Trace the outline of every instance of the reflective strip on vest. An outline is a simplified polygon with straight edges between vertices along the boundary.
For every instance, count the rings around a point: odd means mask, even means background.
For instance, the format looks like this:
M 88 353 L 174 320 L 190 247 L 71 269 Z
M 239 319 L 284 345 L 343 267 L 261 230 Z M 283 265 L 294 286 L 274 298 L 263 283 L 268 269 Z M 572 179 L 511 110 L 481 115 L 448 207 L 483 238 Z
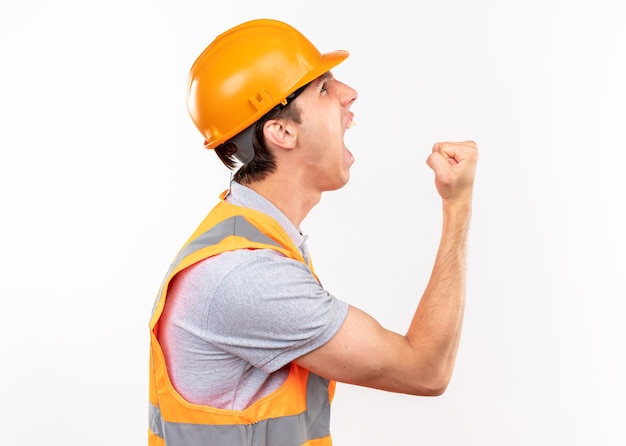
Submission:
M 233 216 L 219 223 L 204 233 L 195 238 L 193 241 L 183 248 L 174 261 L 175 265 L 188 255 L 198 250 L 211 245 L 216 245 L 228 236 L 239 236 L 255 242 L 271 245 L 282 248 L 280 244 L 258 230 L 255 226 L 250 223 L 242 216 Z
M 311 440 L 330 436 L 330 404 L 328 390 L 328 380 L 309 372 L 307 384 L 307 409 L 302 413 L 297 415 L 263 420 L 253 424 L 234 424 L 218 425 L 165 422 L 162 418 L 159 408 L 150 404 L 149 420 L 152 433 L 164 439 L 167 446 L 195 446 L 200 445 L 223 446 L 249 446 L 266 445 L 299 446 Z
M 199 250 L 209 246 L 216 245 L 229 236 L 236 236 L 244 238 L 253 242 L 261 243 L 282 248 L 282 245 L 269 237 L 260 231 L 247 220 L 243 216 L 237 215 L 222 221 L 194 239 L 179 252 L 173 261 L 165 277 L 169 277 L 171 273 L 185 257 Z M 151 313 L 154 313 L 162 291 L 159 291 Z

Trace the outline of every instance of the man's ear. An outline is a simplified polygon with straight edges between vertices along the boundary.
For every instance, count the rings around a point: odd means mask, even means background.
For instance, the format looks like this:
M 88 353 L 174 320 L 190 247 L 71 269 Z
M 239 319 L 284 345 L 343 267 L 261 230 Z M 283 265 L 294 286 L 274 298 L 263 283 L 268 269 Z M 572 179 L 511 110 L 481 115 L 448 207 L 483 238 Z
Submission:
M 295 126 L 291 122 L 282 120 L 273 119 L 267 121 L 264 125 L 263 132 L 264 130 L 264 135 L 267 141 L 274 146 L 285 149 L 295 148 L 296 140 Z

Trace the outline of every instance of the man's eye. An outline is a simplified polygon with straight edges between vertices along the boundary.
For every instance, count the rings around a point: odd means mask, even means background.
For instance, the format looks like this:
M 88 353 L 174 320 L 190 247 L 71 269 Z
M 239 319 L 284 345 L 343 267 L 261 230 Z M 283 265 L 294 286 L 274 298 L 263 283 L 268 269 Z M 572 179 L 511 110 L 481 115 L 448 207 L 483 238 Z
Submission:
M 320 88 L 320 92 L 325 92 L 327 90 L 325 81 L 324 83 L 322 83 Z

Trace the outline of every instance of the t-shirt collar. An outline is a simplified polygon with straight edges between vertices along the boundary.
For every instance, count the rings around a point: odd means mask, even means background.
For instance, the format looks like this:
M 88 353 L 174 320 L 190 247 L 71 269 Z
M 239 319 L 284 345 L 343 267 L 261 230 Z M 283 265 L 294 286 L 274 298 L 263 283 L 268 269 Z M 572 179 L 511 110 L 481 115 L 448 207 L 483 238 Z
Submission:
M 287 217 L 271 202 L 255 191 L 239 183 L 232 180 L 229 193 L 225 198 L 228 203 L 252 209 L 263 213 L 269 216 L 278 222 L 291 239 L 295 246 L 301 249 L 308 236 L 302 233 L 299 228 L 295 227 Z

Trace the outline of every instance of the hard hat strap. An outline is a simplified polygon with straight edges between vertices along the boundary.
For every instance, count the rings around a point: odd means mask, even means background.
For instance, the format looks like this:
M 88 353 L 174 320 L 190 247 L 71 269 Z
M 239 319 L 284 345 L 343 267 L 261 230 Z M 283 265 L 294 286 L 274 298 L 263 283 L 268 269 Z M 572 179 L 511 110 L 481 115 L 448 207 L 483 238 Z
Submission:
M 310 82 L 300 87 L 293 92 L 289 95 L 273 108 L 274 111 L 281 109 L 285 107 L 291 102 L 297 98 L 308 86 Z

